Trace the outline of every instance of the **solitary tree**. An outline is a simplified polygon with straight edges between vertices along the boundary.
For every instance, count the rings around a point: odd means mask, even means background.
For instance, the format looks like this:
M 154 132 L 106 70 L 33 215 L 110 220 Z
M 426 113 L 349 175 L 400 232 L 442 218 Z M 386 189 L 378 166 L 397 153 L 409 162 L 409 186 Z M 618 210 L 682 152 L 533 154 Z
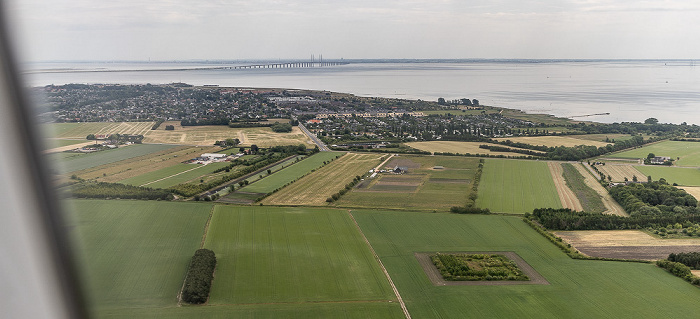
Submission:
M 637 182 L 638 180 L 636 176 L 637 175 L 633 175 L 633 182 Z
M 652 178 L 649 174 L 649 176 L 647 176 L 647 180 L 650 184 L 652 182 Z
M 659 122 L 658 119 L 654 118 L 649 118 L 644 121 L 645 124 L 657 124 Z

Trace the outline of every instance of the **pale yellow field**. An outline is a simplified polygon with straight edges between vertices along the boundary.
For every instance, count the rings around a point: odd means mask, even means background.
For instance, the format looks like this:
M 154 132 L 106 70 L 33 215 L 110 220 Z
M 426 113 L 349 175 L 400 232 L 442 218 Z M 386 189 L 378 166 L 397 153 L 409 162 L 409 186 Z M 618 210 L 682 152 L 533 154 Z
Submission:
M 577 243 L 574 245 L 587 246 L 605 247 L 622 246 L 677 246 L 700 245 L 700 238 L 676 239 L 664 239 L 656 238 L 640 230 L 598 230 L 594 231 L 564 231 L 554 232 L 557 236 L 561 237 L 571 243 Z
M 144 143 L 158 143 L 171 144 L 194 145 L 212 145 L 217 141 L 229 138 L 238 138 L 241 142 L 241 146 L 249 146 L 254 144 L 260 147 L 267 147 L 279 145 L 284 145 L 311 144 L 308 138 L 298 127 L 294 127 L 291 133 L 275 133 L 269 128 L 260 127 L 252 128 L 230 128 L 227 126 L 190 126 L 182 127 L 179 122 L 165 122 L 156 130 L 152 130 L 145 134 Z M 168 131 L 164 129 L 166 125 L 174 125 L 176 130 Z
M 326 199 L 342 189 L 358 175 L 362 175 L 379 164 L 382 157 L 388 155 L 376 154 L 364 154 L 348 153 L 329 164 L 306 176 L 261 201 L 265 205 L 307 205 L 318 206 L 327 205 Z
M 642 173 L 637 170 L 634 166 L 625 164 L 616 164 L 606 163 L 606 165 L 597 165 L 596 167 L 603 173 L 607 176 L 611 176 L 613 182 L 624 182 L 625 177 L 630 181 L 632 181 L 635 175 L 639 181 L 646 181 L 647 177 Z
M 582 139 L 566 136 L 536 136 L 532 137 L 528 136 L 522 137 L 498 138 L 496 139 L 500 141 L 510 140 L 514 142 L 518 142 L 533 145 L 541 145 L 545 146 L 550 147 L 562 146 L 571 147 L 579 145 L 589 145 L 598 147 L 605 146 L 611 143 L 605 143 L 605 142 Z
M 431 152 L 447 152 L 465 154 L 465 153 L 476 154 L 500 155 L 509 156 L 528 156 L 525 154 L 510 152 L 498 152 L 480 148 L 478 146 L 483 144 L 496 146 L 509 147 L 501 145 L 478 142 L 443 141 L 429 141 L 425 142 L 410 142 L 405 144 L 409 146 L 421 150 Z
M 679 186 L 678 188 L 684 189 L 687 193 L 691 195 L 697 199 L 700 200 L 700 187 L 691 187 L 685 186 L 687 187 L 681 187 Z

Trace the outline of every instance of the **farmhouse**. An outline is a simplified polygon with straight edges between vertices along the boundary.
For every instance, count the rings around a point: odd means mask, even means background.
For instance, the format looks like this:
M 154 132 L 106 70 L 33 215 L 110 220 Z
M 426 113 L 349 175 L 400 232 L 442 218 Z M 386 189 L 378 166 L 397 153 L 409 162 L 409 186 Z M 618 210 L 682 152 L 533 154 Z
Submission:
M 394 173 L 401 174 L 408 173 L 408 167 L 402 166 L 395 166 L 393 170 Z
M 650 161 L 651 164 L 655 164 L 659 165 L 663 164 L 671 159 L 670 157 L 661 156 L 658 156 L 651 158 Z

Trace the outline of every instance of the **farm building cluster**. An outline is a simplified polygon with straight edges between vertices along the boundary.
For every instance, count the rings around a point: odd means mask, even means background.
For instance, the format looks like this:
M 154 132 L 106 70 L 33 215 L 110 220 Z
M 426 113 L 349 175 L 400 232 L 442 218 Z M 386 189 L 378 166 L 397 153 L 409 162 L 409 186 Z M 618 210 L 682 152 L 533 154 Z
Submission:
M 221 162 L 231 161 L 241 157 L 246 154 L 242 153 L 238 153 L 234 155 L 230 155 L 218 153 L 204 153 L 197 157 L 189 160 L 184 163 L 193 164 L 202 164 L 204 165 L 212 163 Z

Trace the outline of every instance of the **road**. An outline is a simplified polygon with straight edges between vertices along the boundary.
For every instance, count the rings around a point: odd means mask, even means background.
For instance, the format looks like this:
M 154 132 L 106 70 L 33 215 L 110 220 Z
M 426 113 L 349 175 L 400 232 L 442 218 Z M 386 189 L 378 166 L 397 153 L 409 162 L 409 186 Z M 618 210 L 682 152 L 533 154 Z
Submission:
M 301 130 L 303 132 L 317 145 L 320 151 L 331 151 L 317 136 L 306 129 L 304 125 L 300 123 L 299 122 L 298 126 Z

